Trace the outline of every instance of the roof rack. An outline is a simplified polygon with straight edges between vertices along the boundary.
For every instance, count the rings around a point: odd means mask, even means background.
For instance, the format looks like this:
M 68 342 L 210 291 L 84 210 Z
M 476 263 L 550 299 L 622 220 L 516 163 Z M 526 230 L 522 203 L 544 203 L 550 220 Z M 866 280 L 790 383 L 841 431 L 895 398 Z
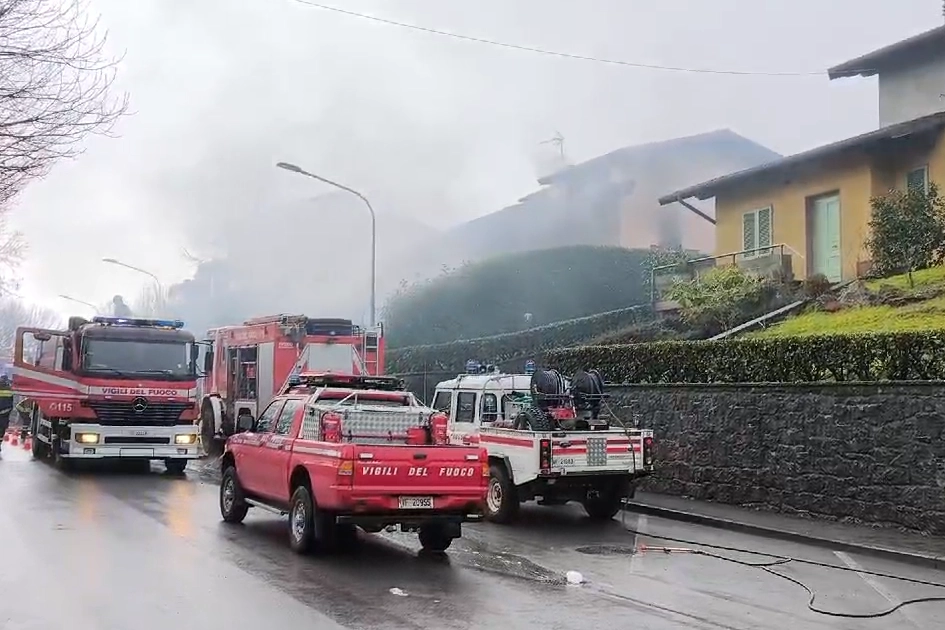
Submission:
M 302 385 L 310 387 L 340 387 L 350 389 L 396 391 L 406 391 L 406 384 L 404 380 L 396 377 L 345 374 L 328 372 L 310 373 L 299 373 L 297 378 L 292 379 L 294 385 Z

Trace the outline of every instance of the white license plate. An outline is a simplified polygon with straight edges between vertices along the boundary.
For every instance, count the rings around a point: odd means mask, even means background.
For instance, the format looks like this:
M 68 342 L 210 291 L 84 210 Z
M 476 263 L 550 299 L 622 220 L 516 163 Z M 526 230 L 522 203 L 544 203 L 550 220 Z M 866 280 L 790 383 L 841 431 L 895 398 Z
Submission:
M 433 497 L 399 497 L 399 509 L 433 509 L 434 506 L 433 501 Z

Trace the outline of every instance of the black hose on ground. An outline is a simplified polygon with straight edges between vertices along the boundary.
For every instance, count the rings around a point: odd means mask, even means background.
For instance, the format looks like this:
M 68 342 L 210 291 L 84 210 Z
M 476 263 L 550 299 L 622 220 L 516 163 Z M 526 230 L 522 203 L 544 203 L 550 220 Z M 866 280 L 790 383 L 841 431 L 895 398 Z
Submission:
M 905 582 L 912 584 L 945 589 L 945 584 L 890 574 L 859 569 L 844 566 L 744 549 L 640 532 L 631 528 L 625 528 L 628 532 L 637 536 L 696 546 L 719 551 L 726 551 L 762 557 L 772 558 L 772 561 L 755 563 L 739 560 L 701 549 L 693 549 L 692 553 L 747 567 L 757 568 L 801 587 L 809 594 L 808 609 L 819 614 L 832 617 L 854 619 L 873 619 L 887 616 L 907 606 L 919 603 L 936 602 L 945 602 L 945 595 L 916 598 L 903 601 L 887 609 L 873 613 L 849 613 L 827 610 L 815 606 L 816 594 L 814 590 L 796 578 L 774 571 L 771 567 L 782 566 L 791 563 L 849 572 Z

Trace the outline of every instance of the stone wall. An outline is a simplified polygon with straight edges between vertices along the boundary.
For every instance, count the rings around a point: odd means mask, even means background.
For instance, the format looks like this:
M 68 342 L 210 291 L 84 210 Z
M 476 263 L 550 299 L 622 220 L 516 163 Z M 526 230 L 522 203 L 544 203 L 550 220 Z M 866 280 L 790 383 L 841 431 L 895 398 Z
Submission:
M 945 383 L 865 384 L 827 384 L 789 385 L 643 385 L 610 388 L 612 410 L 629 423 L 656 430 L 658 475 L 647 481 L 646 490 L 791 513 L 896 526 L 941 535 L 945 529 Z

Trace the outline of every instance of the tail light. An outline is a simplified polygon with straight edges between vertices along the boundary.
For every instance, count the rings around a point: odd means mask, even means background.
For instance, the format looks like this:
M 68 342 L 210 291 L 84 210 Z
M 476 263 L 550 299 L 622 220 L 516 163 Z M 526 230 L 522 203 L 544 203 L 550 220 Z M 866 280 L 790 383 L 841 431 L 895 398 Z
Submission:
M 552 443 L 550 439 L 541 439 L 539 443 L 539 466 L 541 473 L 550 473 L 552 465 L 551 466 L 552 458 Z
M 436 413 L 431 417 L 430 422 L 431 432 L 434 445 L 435 444 L 448 444 L 448 418 L 446 414 L 440 413 Z
M 325 412 L 321 418 L 321 433 L 323 441 L 340 443 L 342 440 L 342 416 L 334 412 Z
M 642 452 L 643 462 L 644 466 L 653 466 L 653 453 L 654 437 L 646 437 L 643 439 Z

